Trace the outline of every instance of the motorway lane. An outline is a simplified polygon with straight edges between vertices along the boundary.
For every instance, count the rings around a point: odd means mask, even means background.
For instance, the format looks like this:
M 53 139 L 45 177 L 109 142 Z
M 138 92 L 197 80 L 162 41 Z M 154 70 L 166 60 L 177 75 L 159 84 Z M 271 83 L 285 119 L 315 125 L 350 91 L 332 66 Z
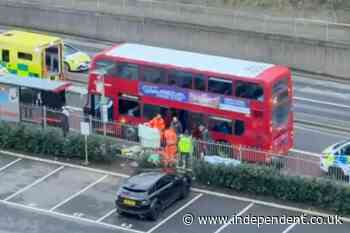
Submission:
M 318 153 L 322 152 L 326 147 L 342 140 L 350 138 L 350 133 L 339 132 L 335 131 L 327 130 L 309 126 L 307 126 L 300 124 L 295 124 L 294 131 L 294 148 L 300 150 Z

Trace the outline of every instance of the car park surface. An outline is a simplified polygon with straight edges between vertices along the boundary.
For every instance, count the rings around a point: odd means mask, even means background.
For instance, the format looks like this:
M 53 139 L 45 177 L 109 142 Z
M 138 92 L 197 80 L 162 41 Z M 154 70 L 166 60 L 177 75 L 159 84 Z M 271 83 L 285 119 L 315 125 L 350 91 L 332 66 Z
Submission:
M 162 213 L 157 221 L 150 221 L 129 215 L 117 215 L 115 208 L 115 196 L 119 186 L 124 181 L 126 176 L 84 168 L 62 163 L 43 160 L 37 161 L 22 156 L 18 157 L 0 154 L 0 212 L 7 215 L 0 215 L 0 231 L 9 232 L 102 232 L 112 232 L 159 233 L 163 232 L 172 233 L 186 232 L 197 233 L 217 233 L 242 232 L 253 233 L 258 232 L 281 233 L 301 233 L 305 232 L 318 233 L 328 232 L 339 233 L 348 232 L 350 225 L 347 221 L 342 225 L 293 225 L 283 224 L 263 225 L 259 227 L 255 224 L 248 225 L 238 224 L 224 224 L 220 222 L 209 224 L 200 223 L 198 216 L 231 216 L 235 214 L 245 216 L 250 214 L 256 216 L 280 216 L 284 214 L 291 216 L 300 216 L 301 212 L 295 210 L 273 205 L 257 203 L 249 199 L 243 200 L 230 196 L 194 189 L 187 198 L 176 203 Z M 193 223 L 184 225 L 184 217 L 189 214 L 193 217 Z

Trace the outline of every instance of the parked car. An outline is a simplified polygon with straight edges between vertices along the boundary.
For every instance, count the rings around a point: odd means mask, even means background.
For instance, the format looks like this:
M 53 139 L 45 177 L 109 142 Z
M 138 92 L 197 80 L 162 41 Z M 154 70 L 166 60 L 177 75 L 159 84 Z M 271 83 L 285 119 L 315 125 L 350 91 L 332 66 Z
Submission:
M 325 172 L 329 175 L 336 178 L 344 180 L 349 180 L 350 172 L 350 140 L 345 140 L 338 143 L 332 145 L 325 149 L 322 153 L 321 159 L 320 162 L 320 166 L 321 170 Z
M 88 71 L 91 60 L 90 56 L 69 44 L 65 43 L 64 44 L 64 63 L 65 71 L 73 72 L 78 71 Z
M 191 179 L 188 175 L 171 174 L 160 172 L 144 172 L 127 179 L 125 183 L 122 185 L 117 193 L 117 197 L 115 202 L 118 214 L 128 213 L 134 215 L 147 218 L 151 220 L 156 220 L 164 209 L 168 207 L 178 200 L 185 198 L 190 194 Z
M 6 67 L 5 67 L 0 64 L 0 76 L 3 75 L 7 74 L 8 73 L 9 73 Z

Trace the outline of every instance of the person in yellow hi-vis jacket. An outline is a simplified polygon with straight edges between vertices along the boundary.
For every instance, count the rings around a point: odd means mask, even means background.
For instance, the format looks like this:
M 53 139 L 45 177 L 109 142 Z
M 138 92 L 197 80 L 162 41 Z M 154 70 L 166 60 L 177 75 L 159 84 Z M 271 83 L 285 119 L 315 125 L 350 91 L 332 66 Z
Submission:
M 185 169 L 188 169 L 189 167 L 189 162 L 193 152 L 193 143 L 192 138 L 189 134 L 187 130 L 184 134 L 180 135 L 180 137 L 178 143 L 178 150 L 180 154 L 179 167 L 181 167 Z

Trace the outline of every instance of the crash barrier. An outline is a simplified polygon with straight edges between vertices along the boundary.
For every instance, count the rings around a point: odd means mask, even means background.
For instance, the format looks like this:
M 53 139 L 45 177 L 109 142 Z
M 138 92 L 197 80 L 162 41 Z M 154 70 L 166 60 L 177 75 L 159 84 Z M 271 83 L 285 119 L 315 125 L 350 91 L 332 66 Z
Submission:
M 325 160 L 323 156 L 313 156 L 308 154 L 292 152 L 288 154 L 282 154 L 246 147 L 229 144 L 227 143 L 209 142 L 193 139 L 193 151 L 187 158 L 187 165 L 190 170 L 194 160 L 204 160 L 210 163 L 224 163 L 236 165 L 243 163 L 250 163 L 259 166 L 272 166 L 278 169 L 281 173 L 289 175 L 319 177 L 323 176 L 327 177 L 331 177 L 340 181 L 349 182 L 349 178 L 346 168 L 332 165 L 325 166 L 321 166 Z M 118 139 L 121 146 L 120 155 L 132 159 L 138 159 L 146 154 L 150 156 L 150 161 L 157 162 L 162 156 L 163 147 L 158 148 L 154 140 L 159 140 L 159 138 L 151 136 L 148 131 L 144 132 L 150 136 L 147 138 L 139 138 L 139 130 L 140 126 L 132 125 L 119 122 L 104 122 L 99 119 L 90 116 L 86 116 L 80 112 L 71 112 L 66 119 L 61 111 L 46 108 L 42 106 L 20 105 L 21 121 L 31 123 L 38 124 L 43 127 L 52 126 L 75 132 L 80 132 L 80 122 L 89 122 L 91 133 L 97 135 L 101 135 L 107 138 L 114 138 Z M 183 165 L 182 160 L 186 158 L 177 153 L 176 161 L 176 165 Z M 157 145 L 164 145 L 164 141 L 160 141 Z M 348 170 L 350 167 L 350 160 L 349 165 Z
M 186 23 L 208 26 L 242 30 L 281 35 L 291 36 L 295 38 L 304 38 L 335 42 L 350 43 L 349 35 L 350 31 L 350 25 L 334 22 L 302 18 L 297 18 L 277 17 L 266 14 L 254 14 L 242 12 L 242 9 L 235 10 L 203 5 L 192 4 L 170 1 L 142 0 L 78 0 L 58 0 L 54 1 L 40 0 L 2 0 L 10 4 L 16 3 L 26 4 L 30 6 L 49 7 L 61 8 L 70 10 L 77 9 L 84 11 L 90 11 L 102 13 L 148 18 L 155 18 L 163 20 L 169 20 Z

